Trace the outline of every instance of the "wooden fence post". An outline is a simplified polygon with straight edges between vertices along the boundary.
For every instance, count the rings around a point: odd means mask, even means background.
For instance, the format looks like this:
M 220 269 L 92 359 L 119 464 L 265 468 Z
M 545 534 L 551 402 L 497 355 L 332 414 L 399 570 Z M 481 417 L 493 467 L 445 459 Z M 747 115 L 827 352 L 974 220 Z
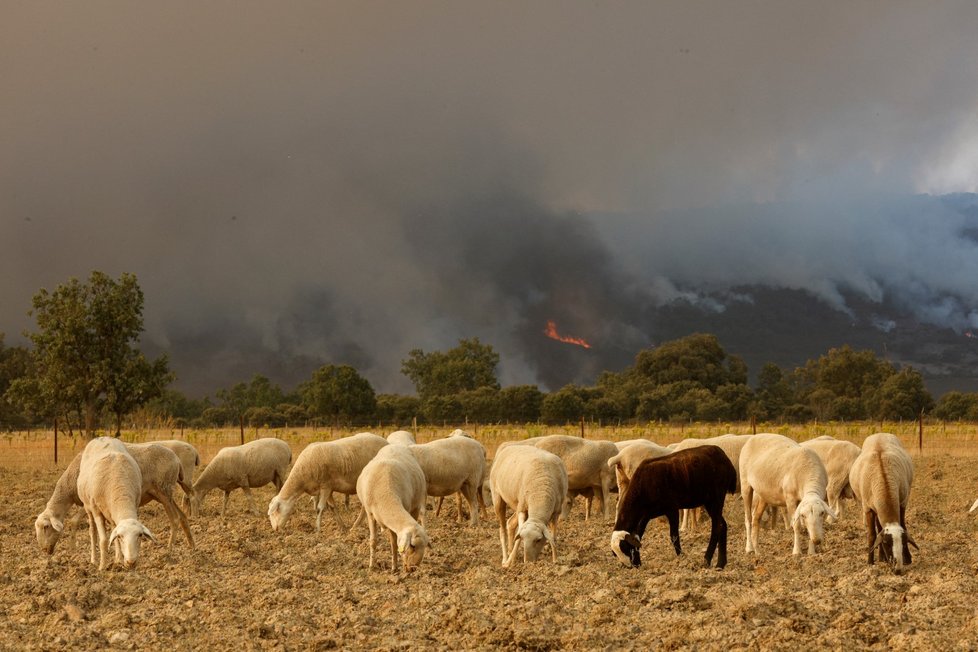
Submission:
M 582 414 L 580 421 L 581 438 L 582 438 L 586 437 L 585 436 L 584 417 Z
M 924 417 L 924 411 L 922 408 L 919 415 L 918 445 L 918 451 L 922 456 L 923 435 L 924 425 L 923 427 Z
M 244 422 L 243 415 L 239 416 L 240 439 L 240 443 L 242 446 L 245 442 L 244 426 Z

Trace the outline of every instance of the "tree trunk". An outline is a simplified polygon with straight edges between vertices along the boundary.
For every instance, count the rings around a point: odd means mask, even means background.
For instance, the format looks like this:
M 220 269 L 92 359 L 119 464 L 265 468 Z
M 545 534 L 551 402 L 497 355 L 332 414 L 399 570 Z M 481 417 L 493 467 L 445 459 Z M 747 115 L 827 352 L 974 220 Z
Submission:
M 96 412 L 94 403 L 87 403 L 84 410 L 85 428 L 86 437 L 90 439 L 94 438 L 95 430 L 95 412 Z

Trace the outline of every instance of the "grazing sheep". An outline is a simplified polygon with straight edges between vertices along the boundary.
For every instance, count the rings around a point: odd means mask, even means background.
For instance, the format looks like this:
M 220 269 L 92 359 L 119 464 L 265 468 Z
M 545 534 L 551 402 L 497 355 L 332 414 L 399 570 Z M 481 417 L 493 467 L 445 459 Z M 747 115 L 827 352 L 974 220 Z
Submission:
M 668 519 L 671 539 L 677 555 L 681 554 L 679 530 L 679 510 L 703 506 L 711 517 L 711 535 L 705 555 L 706 565 L 710 567 L 714 552 L 719 548 L 716 568 L 725 568 L 726 562 L 727 524 L 723 517 L 723 508 L 726 494 L 736 492 L 736 472 L 726 454 L 718 447 L 709 445 L 696 447 L 643 461 L 635 471 L 632 480 L 622 498 L 611 539 L 611 548 L 619 560 L 634 567 L 641 566 L 640 550 L 642 537 L 650 520 L 664 515 Z
M 636 444 L 643 445 L 647 443 L 652 443 L 649 439 L 643 438 L 639 438 L 637 439 L 633 439 L 613 442 L 620 452 L 629 446 Z
M 722 449 L 737 471 L 737 491 L 740 491 L 739 463 L 741 451 L 752 435 L 738 435 L 729 433 L 720 436 L 705 438 L 689 438 L 671 445 L 671 449 L 677 451 L 705 445 L 715 445 Z M 695 529 L 699 514 L 698 510 L 683 510 L 680 529 L 683 531 Z
M 616 516 L 621 505 L 621 501 L 627 490 L 634 472 L 643 461 L 672 454 L 671 450 L 647 440 L 634 440 L 631 445 L 623 447 L 619 453 L 608 460 L 607 464 L 615 470 L 619 499 L 616 509 Z
M 494 510 L 498 520 L 503 567 L 509 567 L 514 561 L 518 544 L 522 541 L 524 563 L 536 560 L 546 543 L 550 543 L 553 561 L 556 562 L 556 529 L 568 489 L 568 477 L 562 458 L 544 450 L 529 446 L 510 446 L 497 449 L 490 473 L 490 484 Z M 507 521 L 507 507 L 515 512 L 515 520 Z
M 500 448 L 516 445 L 533 446 L 555 454 L 563 460 L 568 476 L 568 497 L 580 494 L 587 495 L 590 489 L 592 495 L 599 493 L 605 520 L 609 515 L 611 486 L 613 485 L 614 474 L 607 461 L 618 454 L 618 449 L 613 442 L 607 441 L 586 440 L 579 437 L 562 435 L 551 435 L 512 442 L 505 442 Z M 589 520 L 589 502 L 584 520 Z
M 182 528 L 191 548 L 196 547 L 186 515 L 174 501 L 173 492 L 177 484 L 185 485 L 183 478 L 184 468 L 179 458 L 170 448 L 154 443 L 124 444 L 125 448 L 134 459 L 139 467 L 142 480 L 139 506 L 152 501 L 160 502 L 170 522 L 170 534 L 168 545 L 172 547 L 176 534 L 177 525 Z
M 853 463 L 861 451 L 860 446 L 848 441 L 838 440 L 828 436 L 824 436 L 800 443 L 801 446 L 814 450 L 825 466 L 828 481 L 827 486 L 827 502 L 840 519 L 843 513 L 842 498 L 853 499 L 854 495 L 850 486 L 849 475 Z M 825 521 L 832 524 L 837 519 L 829 517 Z
M 387 442 L 393 444 L 405 445 L 406 446 L 413 445 L 417 443 L 414 436 L 411 432 L 404 430 L 399 430 L 391 433 L 387 436 Z
M 242 488 L 248 500 L 253 513 L 260 513 L 250 490 L 273 483 L 279 492 L 285 481 L 292 456 L 290 447 L 286 442 L 273 438 L 264 438 L 241 445 L 222 448 L 218 452 L 198 477 L 193 486 L 192 504 L 195 513 L 200 513 L 201 504 L 209 492 L 217 488 L 225 492 L 221 516 L 225 516 L 231 490 Z
M 802 447 L 795 441 L 777 434 L 752 435 L 742 450 L 740 460 L 740 481 L 745 513 L 746 552 L 757 552 L 758 528 L 761 515 L 769 505 L 784 506 L 791 515 L 791 523 L 794 533 L 793 555 L 801 555 L 802 526 L 807 529 L 809 537 L 808 553 L 813 555 L 824 537 L 823 522 L 825 515 L 836 517 L 826 501 L 827 476 L 824 466 L 815 451 Z
M 456 494 L 460 495 L 457 521 L 462 522 L 462 496 L 469 503 L 469 524 L 474 526 L 478 523 L 479 513 L 478 503 L 482 502 L 481 491 L 484 480 L 487 463 L 486 458 L 486 450 L 483 445 L 459 429 L 446 438 L 432 441 L 425 444 L 407 446 L 417 460 L 425 474 L 428 495 L 439 498 Z
M 328 506 L 335 521 L 342 528 L 346 528 L 332 499 L 332 493 L 337 492 L 348 495 L 356 493 L 356 483 L 363 469 L 379 450 L 388 445 L 387 440 L 375 434 L 364 432 L 334 441 L 310 443 L 298 456 L 288 477 L 275 497 L 271 500 L 267 511 L 273 532 L 283 527 L 292 513 L 296 499 L 303 494 L 320 496 L 317 506 L 316 531 L 320 531 L 322 510 Z
M 169 547 L 173 545 L 177 525 L 182 528 L 191 547 L 195 545 L 186 516 L 173 500 L 173 485 L 181 482 L 183 469 L 179 459 L 167 448 L 152 444 L 122 444 L 139 465 L 141 476 L 141 487 L 140 506 L 155 500 L 163 506 L 171 525 Z M 35 528 L 38 544 L 48 554 L 52 554 L 63 530 L 65 517 L 72 505 L 83 506 L 78 494 L 77 483 L 82 457 L 80 452 L 69 464 L 59 479 L 45 509 L 36 519 Z
M 912 561 L 909 546 L 919 549 L 906 528 L 905 515 L 913 479 L 913 462 L 897 437 L 888 433 L 876 433 L 866 438 L 859 455 L 853 463 L 850 471 L 849 482 L 857 500 L 861 502 L 866 526 L 868 549 L 868 564 L 874 564 L 875 552 L 879 548 L 881 560 L 889 562 L 898 575 Z
M 183 467 L 183 478 L 180 485 L 184 493 L 183 507 L 192 517 L 192 499 L 194 476 L 196 469 L 200 464 L 200 457 L 198 452 L 192 444 L 181 440 L 162 440 L 151 442 L 170 449 L 177 455 Z
M 144 537 L 156 541 L 154 535 L 136 518 L 141 491 L 142 479 L 138 464 L 122 443 L 112 437 L 100 437 L 90 441 L 82 452 L 77 484 L 79 497 L 83 504 L 89 519 L 91 547 L 91 563 L 96 564 L 96 545 L 99 551 L 99 570 L 104 570 L 108 564 L 108 546 L 115 544 L 117 562 L 122 558 L 126 568 L 134 567 L 139 555 L 140 542 Z M 109 524 L 115 525 L 110 534 L 105 531 Z
M 426 495 L 425 475 L 420 465 L 407 447 L 400 445 L 389 445 L 380 450 L 376 456 L 365 466 L 357 481 L 357 494 L 367 518 L 369 533 L 369 569 L 374 567 L 378 525 L 388 530 L 390 539 L 392 572 L 397 570 L 399 553 L 405 570 L 418 566 L 421 562 L 430 543 L 425 528 L 417 522 L 424 514 Z

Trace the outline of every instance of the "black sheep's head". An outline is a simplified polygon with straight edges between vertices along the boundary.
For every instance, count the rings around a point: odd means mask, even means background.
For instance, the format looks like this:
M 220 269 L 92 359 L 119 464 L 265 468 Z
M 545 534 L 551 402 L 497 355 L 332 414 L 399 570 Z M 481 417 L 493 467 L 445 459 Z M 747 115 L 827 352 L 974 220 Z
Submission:
M 641 559 L 640 552 L 641 542 L 639 537 L 626 531 L 618 530 L 612 533 L 611 543 L 611 547 L 614 554 L 623 564 L 638 568 L 641 564 Z

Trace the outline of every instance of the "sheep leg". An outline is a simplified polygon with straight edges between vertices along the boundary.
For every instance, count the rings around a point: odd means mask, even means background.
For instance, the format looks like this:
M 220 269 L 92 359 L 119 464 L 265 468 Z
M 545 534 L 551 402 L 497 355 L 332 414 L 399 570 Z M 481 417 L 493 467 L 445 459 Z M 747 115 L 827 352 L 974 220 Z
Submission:
M 392 572 L 396 572 L 398 568 L 397 534 L 393 530 L 388 528 L 391 556 L 391 566 Z
M 435 512 L 435 516 L 437 517 L 441 514 L 440 513 L 444 499 L 445 498 L 441 495 L 438 499 Z
M 506 514 L 507 508 L 506 504 L 500 496 L 493 494 L 493 508 L 499 524 L 499 533 L 502 555 L 502 562 L 505 563 L 508 548 L 507 527 Z
M 373 517 L 368 512 L 367 519 L 369 533 L 368 538 L 369 556 L 368 569 L 373 569 L 375 561 L 376 533 L 376 523 Z
M 176 504 L 172 497 L 172 494 L 165 492 L 153 492 L 153 498 L 163 506 L 168 518 L 170 522 L 170 534 L 168 547 L 172 549 L 178 524 L 183 530 L 191 548 L 195 547 L 193 536 L 189 527 L 189 523 L 185 515 Z
M 338 507 L 332 497 L 332 491 L 326 496 L 325 506 L 328 506 L 333 517 L 338 526 L 342 529 L 347 529 L 347 526 L 341 516 Z M 317 532 L 319 532 L 321 521 L 321 514 L 323 510 L 323 505 L 321 502 L 319 508 L 319 513 L 317 516 Z
M 86 510 L 86 514 L 88 515 L 91 549 L 90 561 L 94 566 L 97 562 L 96 557 L 96 549 L 98 545 L 98 529 L 95 522 L 95 518 L 93 512 Z
M 549 524 L 550 531 L 554 542 L 556 541 L 557 527 L 557 523 L 558 519 L 555 515 L 551 520 Z M 552 555 L 552 559 L 555 564 L 557 560 L 557 557 L 554 543 L 551 545 Z
M 260 515 L 260 512 L 258 508 L 253 495 L 249 487 L 241 487 L 246 496 L 249 502 L 250 510 L 253 514 Z M 276 483 L 277 490 L 281 491 L 281 487 Z
M 224 491 L 224 498 L 221 515 L 223 519 L 226 515 L 230 495 L 230 491 Z
M 907 530 L 905 523 L 905 506 L 900 506 L 900 515 L 899 522 L 904 531 L 904 535 L 902 538 L 902 553 L 906 564 L 910 564 L 912 559 L 910 551 Z
M 479 521 L 479 509 L 477 503 L 477 488 L 472 486 L 468 486 L 463 487 L 465 492 L 464 496 L 469 506 L 469 526 L 476 526 Z M 463 493 L 461 492 L 458 494 L 459 498 L 460 516 L 461 514 L 461 509 Z
M 667 511 L 665 515 L 668 521 L 670 534 L 670 539 L 678 556 L 682 554 L 680 542 L 679 529 L 679 510 L 674 508 L 673 510 Z
M 785 512 L 786 514 L 790 512 L 793 515 L 791 524 L 793 532 L 793 547 L 792 554 L 796 556 L 801 554 L 801 543 L 803 535 L 802 531 L 801 518 L 794 518 L 794 515 L 797 509 L 798 503 L 790 499 L 786 501 Z
M 752 539 L 752 527 L 751 529 L 753 509 L 752 505 L 753 493 L 753 488 L 745 482 L 742 486 L 742 497 L 744 505 L 744 509 L 746 548 L 747 553 L 754 551 Z
M 727 558 L 727 533 L 728 529 L 727 524 L 723 516 L 723 504 L 722 500 L 714 506 L 711 514 L 711 540 L 714 546 L 719 548 L 718 553 L 717 568 L 722 569 L 726 566 Z M 713 551 L 708 547 L 707 556 L 707 564 L 709 565 L 711 561 Z
M 867 535 L 868 557 L 868 563 L 872 565 L 875 563 L 875 542 L 877 534 L 876 529 L 876 521 L 875 514 L 870 510 L 866 510 L 864 514 Z
M 767 504 L 760 495 L 758 495 L 751 514 L 750 541 L 752 550 L 756 555 L 758 551 L 759 527 L 760 519 L 766 508 Z
M 108 565 L 108 536 L 106 532 L 105 523 L 100 514 L 95 517 L 95 524 L 98 538 L 99 554 L 99 571 L 104 570 Z

